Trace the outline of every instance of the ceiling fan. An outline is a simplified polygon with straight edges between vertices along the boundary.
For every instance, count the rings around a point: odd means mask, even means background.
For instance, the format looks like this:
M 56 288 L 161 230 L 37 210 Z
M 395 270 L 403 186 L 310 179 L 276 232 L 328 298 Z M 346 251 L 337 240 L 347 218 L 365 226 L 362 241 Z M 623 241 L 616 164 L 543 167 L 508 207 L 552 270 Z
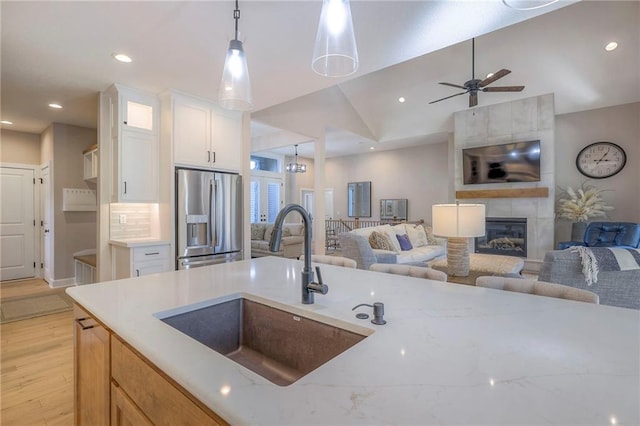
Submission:
M 469 93 L 469 107 L 475 107 L 478 103 L 478 92 L 519 92 L 523 90 L 525 86 L 507 86 L 485 87 L 488 85 L 512 72 L 507 69 L 502 69 L 482 80 L 475 78 L 475 39 L 472 37 L 472 79 L 461 85 L 444 82 L 439 82 L 439 84 L 459 88 L 466 91 L 459 93 L 436 100 L 428 103 L 431 104 L 457 96 Z

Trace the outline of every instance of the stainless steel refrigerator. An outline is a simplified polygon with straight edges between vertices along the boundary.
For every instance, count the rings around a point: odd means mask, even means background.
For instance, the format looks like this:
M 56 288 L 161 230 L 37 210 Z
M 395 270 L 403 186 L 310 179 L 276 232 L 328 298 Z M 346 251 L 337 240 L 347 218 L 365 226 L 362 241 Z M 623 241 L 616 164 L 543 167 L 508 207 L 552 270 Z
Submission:
M 207 171 L 177 168 L 176 173 L 176 269 L 186 269 L 242 259 L 242 179 L 240 175 Z

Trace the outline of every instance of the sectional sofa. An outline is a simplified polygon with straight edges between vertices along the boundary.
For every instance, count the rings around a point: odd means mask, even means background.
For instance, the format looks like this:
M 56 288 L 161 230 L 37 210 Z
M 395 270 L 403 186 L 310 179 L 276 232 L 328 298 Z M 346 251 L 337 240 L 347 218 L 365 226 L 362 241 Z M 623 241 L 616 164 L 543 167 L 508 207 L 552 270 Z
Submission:
M 339 234 L 340 245 L 342 250 L 342 256 L 355 260 L 358 268 L 368 270 L 371 265 L 377 263 L 418 265 L 427 266 L 427 261 L 446 256 L 446 240 L 433 237 L 430 226 L 407 224 L 400 224 L 396 226 L 386 225 L 357 229 Z M 385 237 L 392 246 L 388 249 L 374 248 L 371 244 L 371 237 L 374 232 Z M 404 236 L 404 247 L 400 242 L 397 235 Z

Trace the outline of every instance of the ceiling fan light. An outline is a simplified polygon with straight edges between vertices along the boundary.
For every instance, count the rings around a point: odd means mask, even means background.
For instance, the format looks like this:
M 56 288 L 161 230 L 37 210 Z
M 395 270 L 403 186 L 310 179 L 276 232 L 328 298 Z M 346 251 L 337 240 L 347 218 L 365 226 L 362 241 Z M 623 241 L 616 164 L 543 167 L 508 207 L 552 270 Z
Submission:
M 357 49 L 350 7 L 349 0 L 324 0 L 319 21 L 312 61 L 312 69 L 318 74 L 330 77 L 341 77 L 350 75 L 356 72 L 359 65 Z

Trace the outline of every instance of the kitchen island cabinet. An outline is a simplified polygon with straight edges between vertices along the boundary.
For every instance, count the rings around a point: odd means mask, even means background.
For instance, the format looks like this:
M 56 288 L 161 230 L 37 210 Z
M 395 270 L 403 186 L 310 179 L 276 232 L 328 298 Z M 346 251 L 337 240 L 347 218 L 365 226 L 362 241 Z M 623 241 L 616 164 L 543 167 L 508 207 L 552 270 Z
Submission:
M 163 378 L 183 392 L 199 408 L 231 424 L 600 424 L 640 424 L 640 375 L 640 311 L 605 306 L 326 265 L 321 265 L 324 282 L 330 287 L 327 295 L 317 295 L 313 305 L 300 304 L 300 261 L 265 256 L 257 259 L 135 278 L 106 282 L 67 289 L 67 293 Z M 164 323 L 160 318 L 192 310 L 243 295 L 276 307 L 283 306 L 295 315 L 370 331 L 365 339 L 287 386 L 278 386 Z M 387 325 L 379 326 L 355 318 L 354 305 L 383 301 Z M 136 397 L 123 390 L 146 417 L 147 413 L 135 398 L 151 398 L 151 385 Z

